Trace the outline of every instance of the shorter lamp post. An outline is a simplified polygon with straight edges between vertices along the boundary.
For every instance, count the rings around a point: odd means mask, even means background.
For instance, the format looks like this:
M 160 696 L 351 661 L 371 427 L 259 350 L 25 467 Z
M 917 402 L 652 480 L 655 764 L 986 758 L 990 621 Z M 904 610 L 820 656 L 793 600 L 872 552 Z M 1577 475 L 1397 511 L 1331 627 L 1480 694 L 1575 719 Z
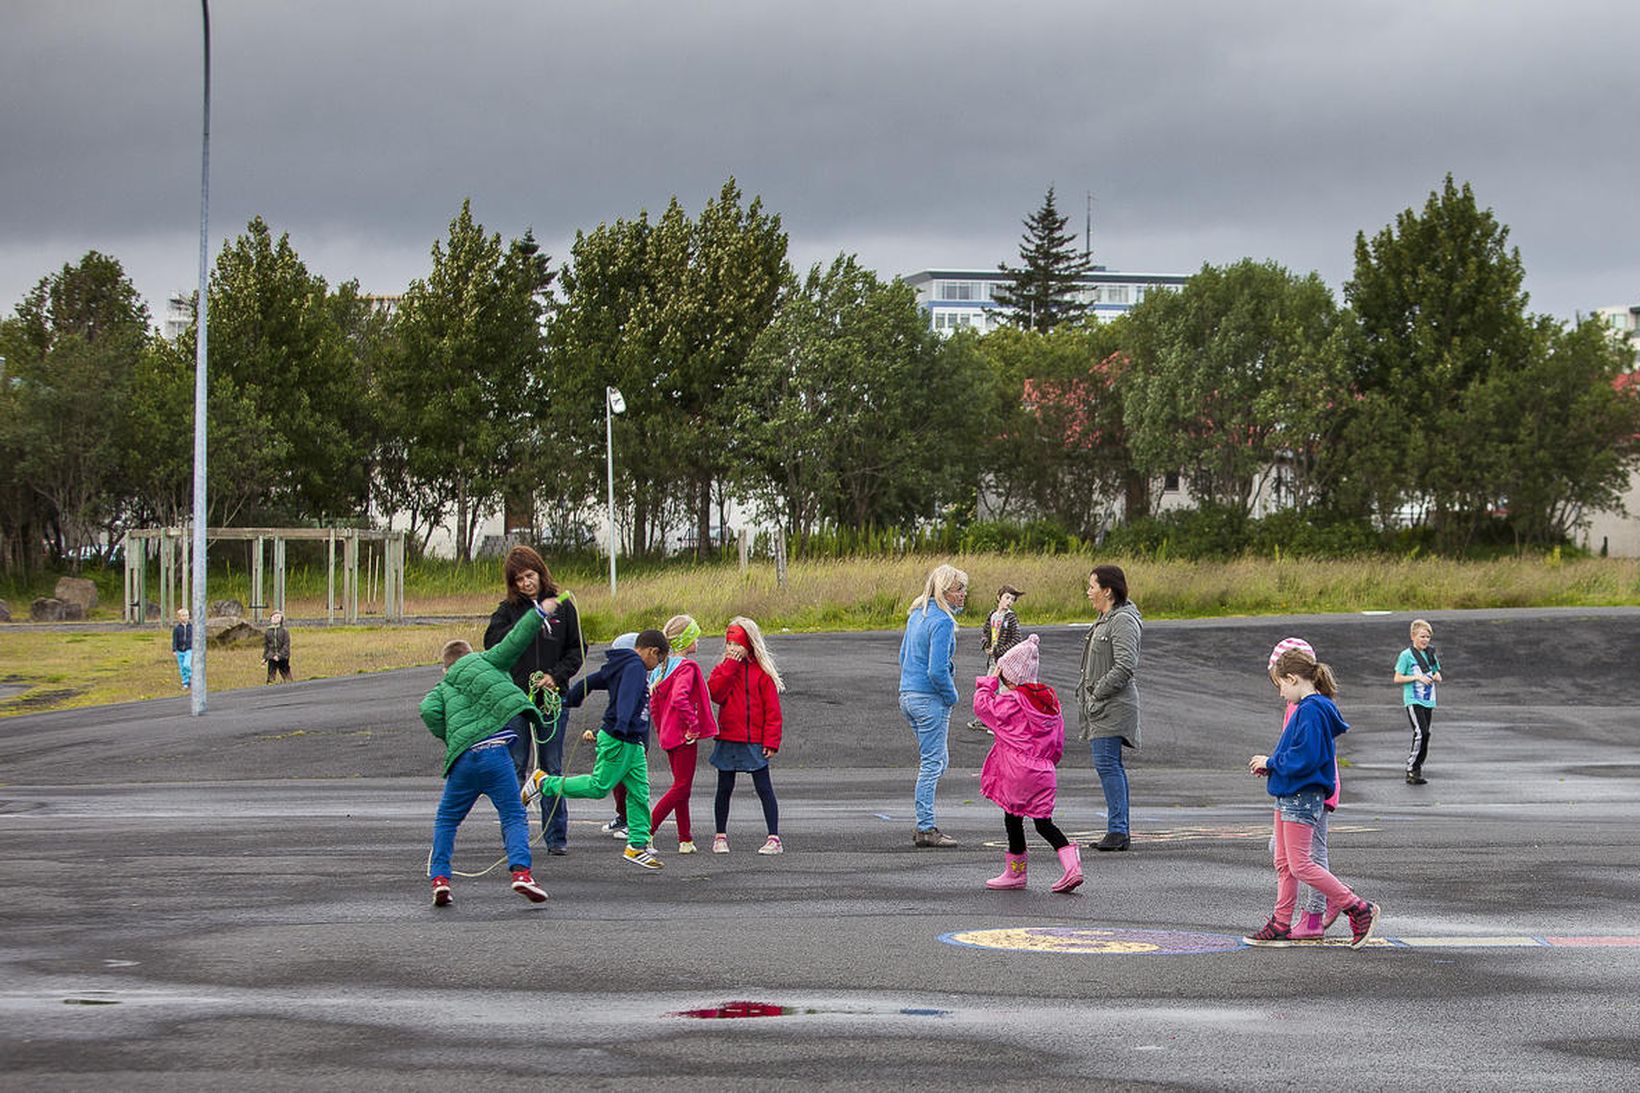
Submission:
M 609 540 L 610 592 L 612 601 L 616 593 L 616 553 L 617 545 L 614 500 L 613 444 L 612 422 L 613 415 L 625 413 L 626 405 L 621 392 L 613 386 L 606 386 L 606 434 Z

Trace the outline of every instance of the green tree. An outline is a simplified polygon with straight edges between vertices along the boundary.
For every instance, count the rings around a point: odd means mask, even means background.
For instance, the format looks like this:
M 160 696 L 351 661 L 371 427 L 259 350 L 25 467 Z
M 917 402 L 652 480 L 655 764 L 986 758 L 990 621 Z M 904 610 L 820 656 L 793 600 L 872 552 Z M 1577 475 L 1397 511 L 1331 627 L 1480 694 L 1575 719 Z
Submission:
M 1450 175 L 1419 211 L 1408 209 L 1371 239 L 1357 235 L 1354 275 L 1344 290 L 1356 320 L 1345 354 L 1354 397 L 1344 407 L 1341 443 L 1351 458 L 1334 467 L 1328 487 L 1343 506 L 1388 522 L 1401 512 L 1416 510 L 1433 526 L 1441 546 L 1462 549 L 1487 520 L 1506 472 L 1508 442 L 1500 429 L 1498 397 L 1518 388 L 1504 378 L 1529 368 L 1535 342 L 1523 287 L 1524 271 L 1518 250 L 1507 246 L 1508 231 L 1491 212 L 1480 208 L 1469 185 L 1457 186 Z
M 1052 330 L 1062 323 L 1084 317 L 1088 307 L 1078 299 L 1081 282 L 1089 270 L 1086 256 L 1075 248 L 1075 235 L 1066 231 L 1068 219 L 1057 211 L 1054 190 L 1050 185 L 1040 207 L 1023 221 L 1024 231 L 1019 249 L 1020 265 L 999 264 L 998 269 L 1011 278 L 1006 288 L 998 288 L 996 300 L 1008 310 L 1008 319 L 1015 326 L 1040 332 Z
M 287 451 L 288 464 L 262 483 L 262 495 L 252 503 L 270 510 L 268 515 L 299 519 L 347 517 L 362 513 L 366 504 L 368 456 L 373 431 L 364 420 L 362 362 L 346 337 L 339 318 L 357 298 L 357 284 L 345 287 L 342 301 L 334 300 L 324 279 L 308 271 L 284 233 L 277 238 L 259 216 L 219 254 L 211 279 L 209 362 L 213 383 L 221 376 L 254 403 L 256 414 Z
M 420 520 L 424 546 L 438 520 L 453 506 L 456 514 L 458 557 L 471 560 L 478 522 L 500 504 L 508 473 L 508 462 L 531 434 L 530 422 L 541 401 L 541 270 L 535 254 L 520 244 L 504 247 L 498 233 L 489 234 L 473 219 L 469 199 L 450 223 L 446 245 L 434 242 L 430 276 L 410 283 L 393 324 L 393 346 L 384 363 L 380 384 L 385 428 L 394 441 L 379 459 L 383 500 Z
M 941 504 L 972 501 L 982 449 L 969 428 L 972 407 L 993 400 L 984 363 L 967 337 L 944 343 L 929 330 L 911 289 L 898 280 L 884 283 L 850 256 L 840 255 L 826 270 L 813 266 L 801 285 L 791 285 L 775 319 L 758 340 L 732 399 L 738 409 L 733 452 L 748 472 L 751 493 L 779 516 L 801 552 L 818 524 L 830 523 L 863 532 L 876 528 L 902 527 L 936 516 Z
M 0 327 L 0 356 L 6 357 L 6 398 L 0 405 L 0 450 L 9 456 L 3 520 L 8 538 L 44 532 L 55 558 L 75 565 L 100 532 L 116 537 L 123 503 L 117 488 L 129 459 L 141 457 L 128 446 L 125 409 L 134 369 L 148 339 L 148 313 L 117 259 L 93 251 L 38 283 Z M 40 561 L 32 545 L 17 545 L 7 552 L 27 567 Z
M 1316 464 L 1324 454 L 1330 421 L 1344 393 L 1336 342 L 1338 312 L 1330 292 L 1315 273 L 1300 277 L 1271 262 L 1245 260 L 1226 267 L 1205 266 L 1178 291 L 1151 294 L 1127 316 L 1126 342 L 1133 366 L 1124 390 L 1125 418 L 1136 464 L 1149 475 L 1181 470 L 1196 498 L 1246 517 L 1258 496 L 1273 489 L 1273 476 L 1283 474 L 1282 500 L 1304 507 L 1314 500 Z
M 1064 324 L 1048 333 L 1004 327 L 988 334 L 977 344 L 996 377 L 999 399 L 987 423 L 991 437 L 986 461 L 988 498 L 993 511 L 1005 517 L 1041 516 L 1087 538 L 1096 535 L 1135 477 L 1124 424 L 1121 389 L 1129 370 L 1124 345 L 1124 319 L 1113 322 Z

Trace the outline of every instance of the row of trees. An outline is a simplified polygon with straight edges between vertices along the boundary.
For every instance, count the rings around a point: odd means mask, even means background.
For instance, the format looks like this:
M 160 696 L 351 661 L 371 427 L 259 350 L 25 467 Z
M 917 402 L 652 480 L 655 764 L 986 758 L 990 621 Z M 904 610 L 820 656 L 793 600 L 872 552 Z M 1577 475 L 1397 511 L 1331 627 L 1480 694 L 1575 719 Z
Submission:
M 629 411 L 615 422 L 618 524 L 631 550 L 653 550 L 680 531 L 704 546 L 732 500 L 758 505 L 802 551 L 818 528 L 881 529 L 972 518 L 979 495 L 1006 518 L 1046 518 L 1085 538 L 1148 512 L 1157 476 L 1178 472 L 1199 501 L 1242 514 L 1279 478 L 1284 500 L 1314 520 L 1427 521 L 1445 547 L 1460 549 L 1501 520 L 1522 544 L 1562 540 L 1585 510 L 1613 506 L 1635 457 L 1640 418 L 1624 352 L 1593 323 L 1569 327 L 1527 311 L 1521 263 L 1495 218 L 1449 178 L 1420 211 L 1409 210 L 1371 239 L 1361 235 L 1342 306 L 1319 279 L 1255 260 L 1202 269 L 1178 292 L 1154 293 L 1121 319 L 1101 324 L 1079 314 L 1060 263 L 1079 261 L 1050 202 L 1029 221 L 1011 301 L 1018 323 L 989 334 L 938 338 L 903 282 L 883 280 L 849 256 L 795 273 L 780 219 L 729 183 L 694 217 L 675 198 L 657 219 L 643 213 L 576 234 L 567 265 L 556 270 L 529 233 L 505 242 L 462 207 L 432 251 L 430 268 L 391 309 L 309 272 L 286 238 L 257 218 L 219 254 L 210 282 L 210 519 L 214 523 L 348 522 L 393 514 L 422 541 L 453 518 L 460 552 L 470 557 L 480 519 L 509 503 L 554 542 L 573 542 L 601 517 L 605 386 L 621 388 Z M 191 498 L 193 331 L 169 341 L 150 333 L 149 313 L 115 259 L 94 252 L 41 281 L 0 326 L 0 561 L 9 571 L 77 558 L 131 526 L 178 521 Z

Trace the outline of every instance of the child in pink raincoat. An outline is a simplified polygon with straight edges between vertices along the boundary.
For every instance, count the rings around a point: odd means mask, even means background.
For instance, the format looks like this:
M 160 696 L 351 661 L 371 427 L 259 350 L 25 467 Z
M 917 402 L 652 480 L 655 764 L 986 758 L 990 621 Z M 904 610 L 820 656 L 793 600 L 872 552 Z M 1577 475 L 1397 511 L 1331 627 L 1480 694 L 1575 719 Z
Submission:
M 1023 889 L 1027 882 L 1027 853 L 1023 821 L 1029 816 L 1039 834 L 1055 849 L 1064 872 L 1051 891 L 1069 893 L 1083 882 L 1079 848 L 1070 842 L 1052 820 L 1057 784 L 1056 767 L 1064 751 L 1064 722 L 1058 697 L 1052 688 L 1039 682 L 1039 638 L 1033 634 L 1007 651 L 997 663 L 994 675 L 976 678 L 973 704 L 976 717 L 994 733 L 995 741 L 981 771 L 981 793 L 1004 809 L 1008 844 L 1003 872 L 985 883 L 992 890 Z
M 651 839 L 669 813 L 675 815 L 679 842 L 678 854 L 696 853 L 690 822 L 689 804 L 697 763 L 697 741 L 717 736 L 718 730 L 713 714 L 704 674 L 692 657 L 702 630 L 692 616 L 676 615 L 662 629 L 670 644 L 670 655 L 650 673 L 651 713 L 659 744 L 666 755 L 673 777 L 672 786 L 653 808 L 650 823 Z

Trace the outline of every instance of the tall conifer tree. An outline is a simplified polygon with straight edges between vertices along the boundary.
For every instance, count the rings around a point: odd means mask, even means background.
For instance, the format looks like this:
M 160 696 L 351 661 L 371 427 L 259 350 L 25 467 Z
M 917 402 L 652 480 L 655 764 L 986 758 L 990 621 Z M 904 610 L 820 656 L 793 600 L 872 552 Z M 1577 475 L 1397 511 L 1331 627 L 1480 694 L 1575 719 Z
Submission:
M 1040 207 L 1022 222 L 1025 228 L 1019 250 L 1022 266 L 998 265 L 999 270 L 1010 277 L 1009 286 L 997 289 L 996 298 L 1008 311 L 1009 321 L 1019 328 L 1047 332 L 1064 322 L 1082 317 L 1087 307 L 1076 299 L 1077 287 L 1089 268 L 1086 256 L 1075 248 L 1075 234 L 1065 231 L 1069 219 L 1056 209 L 1054 189 L 1050 185 Z

